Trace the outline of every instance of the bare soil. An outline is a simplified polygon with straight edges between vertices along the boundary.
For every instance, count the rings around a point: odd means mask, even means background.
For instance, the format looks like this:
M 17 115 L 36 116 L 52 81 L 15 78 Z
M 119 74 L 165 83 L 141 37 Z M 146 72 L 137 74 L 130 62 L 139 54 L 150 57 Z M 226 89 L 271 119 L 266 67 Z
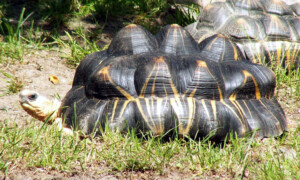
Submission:
M 74 75 L 75 69 L 68 68 L 65 64 L 65 61 L 59 57 L 59 53 L 54 51 L 39 50 L 30 52 L 24 56 L 24 60 L 23 63 L 18 63 L 14 64 L 0 65 L 1 70 L 14 76 L 17 81 L 21 84 L 23 84 L 23 89 L 31 89 L 46 95 L 53 96 L 57 93 L 62 97 L 63 97 L 71 87 L 72 80 Z M 1 102 L 0 106 L 2 113 L 0 113 L 0 120 L 3 121 L 4 120 L 15 121 L 19 123 L 29 118 L 25 111 L 24 113 L 19 103 L 18 98 L 18 94 L 9 94 L 1 97 Z M 1 94 L 3 94 L 7 91 L 9 86 L 12 79 L 9 78 L 0 73 L 0 86 Z M 53 75 L 57 76 L 59 80 L 59 84 L 55 85 L 50 82 L 49 77 L 49 76 Z

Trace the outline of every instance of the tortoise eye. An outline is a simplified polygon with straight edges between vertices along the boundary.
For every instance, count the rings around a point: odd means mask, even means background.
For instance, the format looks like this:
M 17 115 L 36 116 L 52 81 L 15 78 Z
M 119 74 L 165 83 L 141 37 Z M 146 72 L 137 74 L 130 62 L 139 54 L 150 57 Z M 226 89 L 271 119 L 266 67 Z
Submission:
M 34 94 L 29 95 L 28 98 L 30 101 L 36 100 L 38 96 L 35 92 Z

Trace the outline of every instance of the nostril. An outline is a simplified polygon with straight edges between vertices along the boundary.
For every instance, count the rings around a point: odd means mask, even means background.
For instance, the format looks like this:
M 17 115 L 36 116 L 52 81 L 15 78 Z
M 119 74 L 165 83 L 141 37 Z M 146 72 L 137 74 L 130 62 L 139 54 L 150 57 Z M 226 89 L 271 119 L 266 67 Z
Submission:
M 31 101 L 33 101 L 37 99 L 38 96 L 35 92 L 34 94 L 28 95 L 28 99 Z
M 27 95 L 25 95 L 21 93 L 19 96 L 19 101 L 23 103 L 27 101 L 28 101 L 28 99 Z

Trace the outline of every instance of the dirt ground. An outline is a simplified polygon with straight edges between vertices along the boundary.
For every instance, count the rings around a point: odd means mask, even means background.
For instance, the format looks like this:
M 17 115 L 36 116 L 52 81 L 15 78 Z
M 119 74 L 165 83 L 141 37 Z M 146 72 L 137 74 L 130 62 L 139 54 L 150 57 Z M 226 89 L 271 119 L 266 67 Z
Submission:
M 35 90 L 49 96 L 54 96 L 56 93 L 63 97 L 71 87 L 72 80 L 74 75 L 75 69 L 67 68 L 64 61 L 59 57 L 59 53 L 51 51 L 51 52 L 43 50 L 39 51 L 34 51 L 24 56 L 24 63 L 9 64 L 4 67 L 0 65 L 1 70 L 12 75 L 19 81 L 23 84 L 23 89 L 28 89 Z M 28 115 L 23 111 L 19 104 L 18 99 L 18 94 L 11 94 L 0 97 L 1 101 L 0 107 L 2 112 L 0 115 L 0 121 L 7 119 L 11 121 L 21 122 L 27 119 Z M 0 85 L 1 95 L 7 91 L 11 79 L 6 77 L 0 72 Z M 49 80 L 49 76 L 54 75 L 58 77 L 60 82 L 56 85 L 52 84 Z

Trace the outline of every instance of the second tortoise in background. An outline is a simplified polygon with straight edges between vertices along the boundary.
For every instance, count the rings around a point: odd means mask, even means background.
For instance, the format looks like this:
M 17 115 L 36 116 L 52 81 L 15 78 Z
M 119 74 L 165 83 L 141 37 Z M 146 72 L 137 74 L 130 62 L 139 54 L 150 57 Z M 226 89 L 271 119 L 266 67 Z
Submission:
M 206 38 L 216 34 L 222 34 L 229 38 L 239 47 L 246 58 L 252 62 L 261 64 L 266 63 L 275 66 L 281 65 L 290 69 L 294 69 L 299 67 L 300 59 L 300 2 L 289 5 L 283 1 L 277 0 L 266 0 L 262 1 L 258 0 L 228 0 L 225 2 L 216 2 L 206 6 L 200 14 L 196 22 L 186 27 L 196 41 L 200 43 Z
M 206 6 L 215 2 L 226 2 L 226 0 L 170 0 L 168 1 L 174 2 L 179 4 L 186 3 L 191 3 L 196 4 L 202 7 L 206 7 Z M 298 0 L 281 0 L 284 2 L 289 5 L 294 4 L 300 1 Z

